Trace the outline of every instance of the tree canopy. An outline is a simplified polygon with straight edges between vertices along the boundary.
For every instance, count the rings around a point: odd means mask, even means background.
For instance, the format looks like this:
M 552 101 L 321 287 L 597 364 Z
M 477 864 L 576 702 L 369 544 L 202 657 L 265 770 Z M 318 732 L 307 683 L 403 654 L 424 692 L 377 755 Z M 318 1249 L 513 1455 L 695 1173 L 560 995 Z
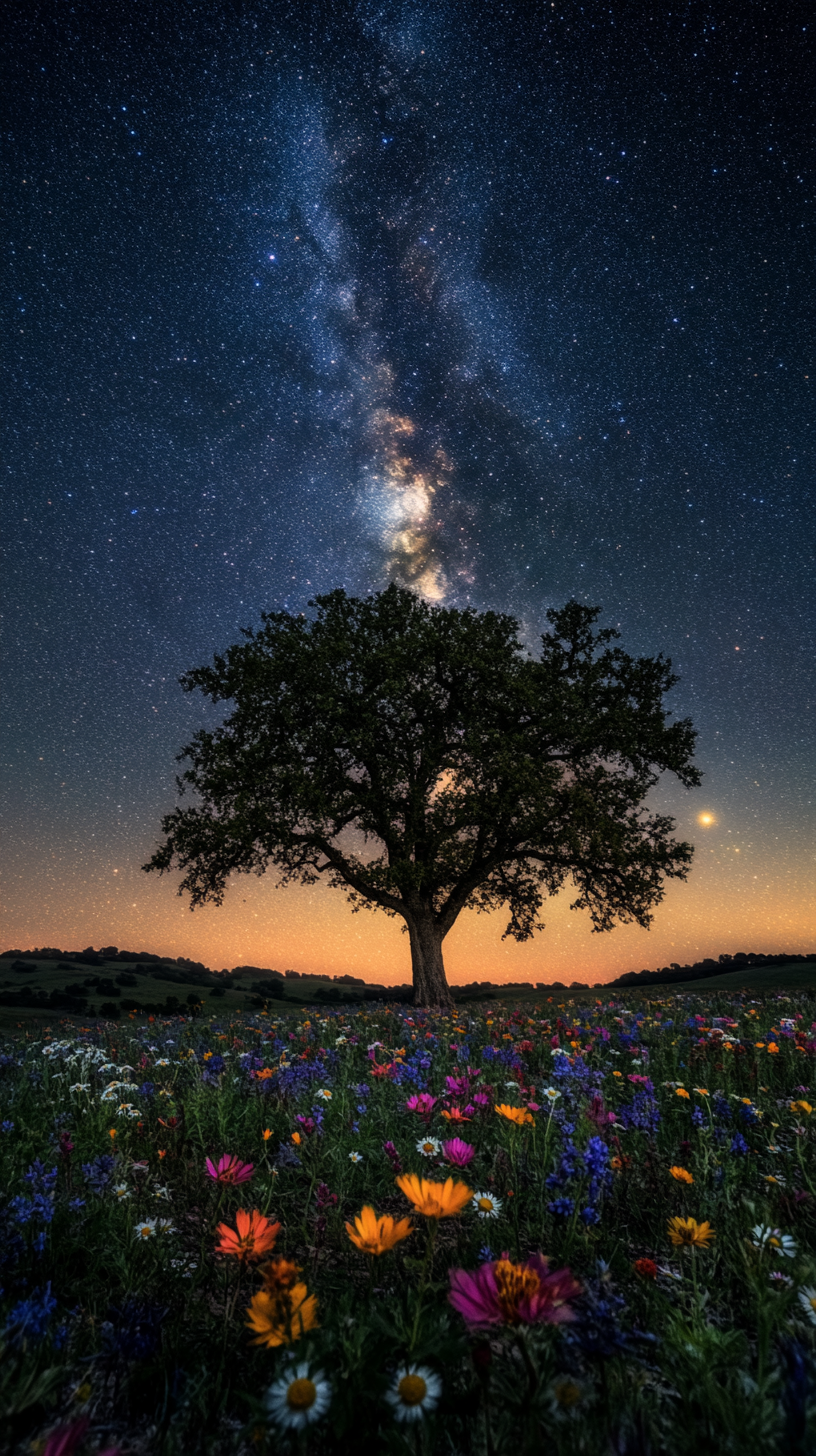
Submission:
M 312 616 L 270 613 L 235 646 L 181 678 L 183 688 L 234 706 L 220 728 L 198 731 L 179 757 L 189 763 L 177 783 L 197 796 L 162 819 L 164 841 L 144 869 L 162 872 L 181 867 L 180 895 L 189 895 L 191 906 L 221 902 L 230 874 L 276 870 L 279 884 L 327 882 L 344 889 L 354 909 L 377 908 L 404 919 L 410 937 L 415 997 L 420 1005 L 449 1001 L 441 944 L 463 908 L 508 909 L 506 935 L 522 942 L 542 928 L 541 906 L 570 879 L 578 892 L 571 908 L 588 910 L 597 932 L 624 921 L 649 926 L 667 879 L 687 877 L 694 847 L 673 839 L 674 819 L 648 811 L 643 802 L 664 770 L 690 788 L 701 781 L 692 759 L 695 734 L 689 719 L 671 722 L 663 699 L 677 679 L 663 656 L 632 658 L 617 645 L 618 632 L 594 629 L 600 610 L 574 602 L 550 612 L 538 659 L 523 648 L 517 621 L 509 615 L 432 605 L 397 585 L 361 600 L 336 590 L 311 602 Z

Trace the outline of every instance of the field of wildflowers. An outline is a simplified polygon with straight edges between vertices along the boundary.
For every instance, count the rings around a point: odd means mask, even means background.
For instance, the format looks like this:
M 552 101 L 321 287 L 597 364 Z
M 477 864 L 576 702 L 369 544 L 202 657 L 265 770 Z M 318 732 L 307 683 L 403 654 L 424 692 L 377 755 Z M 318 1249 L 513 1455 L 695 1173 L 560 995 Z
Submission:
M 82 1027 L 68 1023 L 6 1036 L 0 1059 L 0 1426 L 5 1450 L 49 1455 L 207 1452 L 605 1453 L 804 1453 L 816 1450 L 816 1197 L 815 1001 L 804 994 L 755 1001 L 725 996 L 556 1000 L 429 1014 L 403 1005 L 256 1013 L 229 1020 L 150 1017 Z

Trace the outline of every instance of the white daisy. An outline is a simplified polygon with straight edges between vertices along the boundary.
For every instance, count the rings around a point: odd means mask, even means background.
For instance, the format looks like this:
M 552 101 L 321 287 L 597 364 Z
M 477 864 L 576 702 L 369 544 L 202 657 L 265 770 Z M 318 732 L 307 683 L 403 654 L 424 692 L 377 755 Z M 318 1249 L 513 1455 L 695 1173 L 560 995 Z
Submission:
M 122 1183 L 115 1186 L 113 1191 L 116 1197 L 121 1200 L 129 1199 L 132 1196 L 131 1191 L 127 1184 Z
M 503 1203 L 493 1195 L 485 1192 L 478 1192 L 473 1195 L 472 1202 L 479 1218 L 498 1218 Z
M 431 1137 L 420 1139 L 416 1144 L 416 1149 L 423 1157 L 433 1157 L 441 1154 L 441 1145 L 440 1141 Z
M 386 1393 L 385 1398 L 391 1406 L 396 1420 L 410 1422 L 422 1419 L 426 1412 L 434 1409 L 438 1403 L 442 1387 L 440 1378 L 427 1367 L 407 1364 L 403 1369 L 398 1370 L 391 1387 Z
M 70 1093 L 90 1092 L 92 1086 L 88 1083 L 81 1083 L 81 1082 L 72 1085 L 69 1089 Z
M 546 1097 L 552 1104 L 563 1094 L 557 1089 L 551 1086 L 543 1089 L 542 1095 Z
M 752 1240 L 754 1248 L 761 1251 L 769 1248 L 781 1256 L 793 1258 L 797 1251 L 796 1243 L 790 1235 L 782 1234 L 779 1229 L 757 1224 L 752 1230 Z
M 360 1152 L 356 1151 L 349 1152 L 349 1159 L 353 1164 L 357 1164 L 363 1162 L 363 1156 Z
M 801 1289 L 798 1296 L 799 1302 L 810 1322 L 816 1325 L 816 1287 L 811 1286 Z
M 331 1398 L 331 1388 L 322 1371 L 311 1372 L 308 1362 L 295 1366 L 269 1387 L 263 1399 L 271 1417 L 282 1429 L 301 1430 L 320 1419 L 327 1409 Z
M 321 1099 L 327 1102 L 332 1099 L 332 1093 L 330 1089 L 326 1088 L 323 1088 L 318 1090 L 316 1094 L 317 1098 Z
M 165 1058 L 161 1058 L 156 1061 L 154 1065 L 157 1067 L 164 1067 L 172 1065 L 169 1060 Z
M 134 1236 L 138 1242 L 156 1236 L 157 1227 L 157 1220 L 155 1219 L 143 1219 L 136 1223 L 134 1230 Z
M 169 1202 L 170 1196 L 169 1189 L 165 1186 L 160 1187 L 156 1187 L 154 1191 L 154 1196 Z

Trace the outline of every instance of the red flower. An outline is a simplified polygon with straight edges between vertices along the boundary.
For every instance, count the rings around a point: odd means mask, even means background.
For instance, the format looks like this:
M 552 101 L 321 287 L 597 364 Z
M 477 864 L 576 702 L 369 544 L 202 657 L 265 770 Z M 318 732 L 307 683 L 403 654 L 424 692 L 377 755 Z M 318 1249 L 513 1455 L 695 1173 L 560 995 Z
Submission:
M 658 1271 L 655 1262 L 649 1258 L 644 1257 L 636 1260 L 633 1266 L 635 1272 L 645 1278 L 656 1279 Z

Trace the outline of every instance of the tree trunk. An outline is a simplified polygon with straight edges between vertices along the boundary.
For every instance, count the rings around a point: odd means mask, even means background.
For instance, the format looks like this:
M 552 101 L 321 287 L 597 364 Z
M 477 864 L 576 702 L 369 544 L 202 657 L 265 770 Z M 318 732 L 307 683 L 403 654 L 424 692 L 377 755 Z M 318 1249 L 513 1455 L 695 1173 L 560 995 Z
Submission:
M 449 1006 L 453 1004 L 445 973 L 442 951 L 442 933 L 435 921 L 431 910 L 412 914 L 408 924 L 411 948 L 414 996 L 414 1005 L 428 1007 Z

